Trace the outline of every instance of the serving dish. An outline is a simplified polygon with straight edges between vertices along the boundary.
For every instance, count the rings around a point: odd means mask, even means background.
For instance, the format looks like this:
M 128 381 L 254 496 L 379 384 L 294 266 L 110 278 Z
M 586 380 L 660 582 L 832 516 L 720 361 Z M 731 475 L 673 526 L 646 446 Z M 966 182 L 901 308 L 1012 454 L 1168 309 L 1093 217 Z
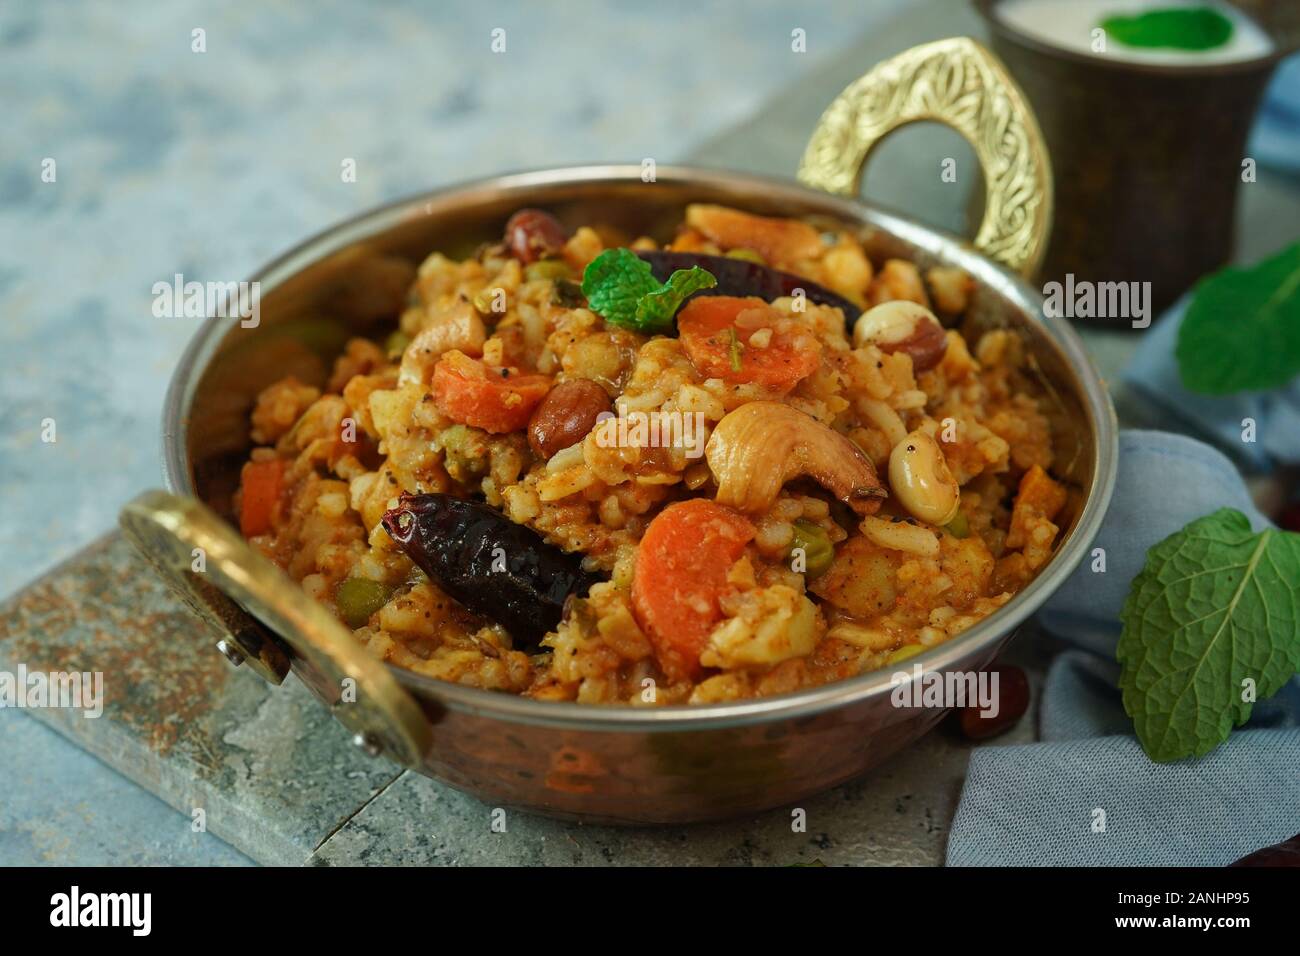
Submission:
M 967 322 L 977 329 L 1011 327 L 1020 333 L 1052 401 L 1059 474 L 1072 489 L 1055 558 L 1005 608 L 954 639 L 908 662 L 943 673 L 981 669 L 1080 561 L 1097 529 L 1114 481 L 1116 429 L 1108 394 L 1070 327 L 1042 315 L 1038 294 L 1011 271 L 1033 272 L 1050 222 L 1050 172 L 1035 122 L 1019 92 L 990 53 L 969 39 L 955 39 L 918 47 L 882 64 L 847 89 L 823 115 L 800 170 L 801 184 L 729 172 L 660 165 L 649 182 L 641 165 L 576 167 L 496 177 L 413 197 L 365 214 L 309 240 L 260 272 L 261 311 L 255 328 L 218 317 L 205 321 L 175 373 L 165 409 L 163 443 L 168 492 L 148 492 L 123 510 L 122 527 L 200 614 L 224 632 L 221 648 L 276 684 L 292 671 L 353 731 L 360 746 L 497 804 L 592 822 L 665 823 L 719 818 L 787 804 L 856 776 L 924 733 L 945 713 L 942 709 L 894 706 L 892 675 L 884 671 L 786 695 L 714 705 L 625 708 L 536 701 L 445 683 L 382 664 L 364 653 L 344 626 L 241 538 L 229 520 L 240 460 L 247 455 L 247 413 L 258 390 L 293 367 L 313 375 L 349 332 L 370 329 L 394 313 L 413 266 L 434 250 L 467 249 L 493 235 L 515 209 L 536 205 L 576 223 L 598 216 L 635 233 L 655 234 L 690 202 L 718 203 L 762 214 L 824 218 L 859 227 L 873 255 L 960 267 L 977 282 Z M 947 122 L 972 141 L 986 171 L 986 211 L 974 247 L 854 199 L 862 166 L 875 142 L 896 127 L 922 118 Z

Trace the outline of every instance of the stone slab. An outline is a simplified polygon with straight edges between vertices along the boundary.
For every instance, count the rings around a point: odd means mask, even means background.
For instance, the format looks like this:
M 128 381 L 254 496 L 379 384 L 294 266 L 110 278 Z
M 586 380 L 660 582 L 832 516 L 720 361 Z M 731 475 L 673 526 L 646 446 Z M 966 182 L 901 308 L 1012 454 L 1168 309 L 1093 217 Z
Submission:
M 42 722 L 8 710 L 0 713 L 0 794 L 0 866 L 59 866 L 72 861 L 85 866 L 127 865 L 136 866 L 178 865 L 249 866 L 253 861 L 210 832 L 194 832 L 190 819 L 175 812 L 159 799 L 84 751 L 70 744 Z M 50 759 L 53 753 L 62 753 L 61 759 Z
M 400 774 L 400 768 L 366 756 L 351 744 L 349 736 L 293 677 L 277 690 L 244 669 L 234 669 L 213 649 L 214 635 L 179 601 L 118 533 L 105 537 L 0 606 L 0 670 L 16 673 L 20 664 L 30 672 L 102 672 L 104 712 L 95 719 L 78 710 L 40 709 L 0 712 L 5 721 L 34 717 L 182 812 L 181 826 L 188 826 L 196 807 L 204 810 L 206 828 L 261 863 L 303 863 L 335 830 Z

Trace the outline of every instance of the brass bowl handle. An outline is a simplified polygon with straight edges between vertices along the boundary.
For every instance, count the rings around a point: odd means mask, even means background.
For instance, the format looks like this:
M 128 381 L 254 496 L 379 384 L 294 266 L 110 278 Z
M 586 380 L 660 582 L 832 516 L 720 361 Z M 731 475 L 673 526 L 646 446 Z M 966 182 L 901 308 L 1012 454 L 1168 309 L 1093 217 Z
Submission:
M 908 123 L 931 120 L 950 126 L 972 145 L 983 169 L 986 183 L 985 214 L 973 243 L 981 252 L 1025 276 L 1031 276 L 1040 264 L 1050 231 L 1053 202 L 1052 174 L 1047 150 L 1036 119 L 1024 95 L 996 56 L 971 38 L 957 37 L 917 46 L 883 62 L 847 87 L 823 113 L 807 147 L 797 176 L 804 184 L 839 195 L 858 196 L 863 167 L 873 147 L 890 132 Z
M 292 663 L 281 642 L 309 665 L 307 676 L 312 689 L 329 702 L 336 717 L 357 735 L 357 742 L 372 752 L 380 751 L 406 766 L 418 766 L 430 743 L 431 728 L 421 708 L 380 661 L 367 653 L 354 637 L 325 607 L 310 597 L 276 565 L 249 545 L 232 527 L 201 502 L 160 491 L 147 491 L 125 505 L 118 520 L 128 538 L 169 584 L 206 621 L 225 633 L 226 655 L 234 651 L 265 679 L 279 685 Z

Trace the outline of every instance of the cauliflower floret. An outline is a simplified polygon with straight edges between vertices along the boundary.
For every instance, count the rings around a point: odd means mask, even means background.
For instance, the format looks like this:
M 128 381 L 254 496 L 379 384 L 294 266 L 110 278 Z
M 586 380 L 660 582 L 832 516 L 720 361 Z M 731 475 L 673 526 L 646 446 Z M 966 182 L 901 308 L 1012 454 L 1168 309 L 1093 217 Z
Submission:
M 735 614 L 714 629 L 699 662 L 707 667 L 733 668 L 773 666 L 781 661 L 810 654 L 817 642 L 818 618 L 815 607 L 806 597 L 787 585 L 778 584 L 770 587 L 752 590 L 724 600 L 724 610 Z

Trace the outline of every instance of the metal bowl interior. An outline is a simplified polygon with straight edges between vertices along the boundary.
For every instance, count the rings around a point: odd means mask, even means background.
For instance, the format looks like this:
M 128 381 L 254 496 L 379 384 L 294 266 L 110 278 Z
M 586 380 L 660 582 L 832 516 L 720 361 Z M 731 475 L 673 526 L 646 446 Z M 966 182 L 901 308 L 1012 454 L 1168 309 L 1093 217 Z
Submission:
M 978 285 L 963 331 L 1008 327 L 1022 333 L 1049 402 L 1058 455 L 1056 471 L 1070 485 L 1069 515 L 1055 555 L 1039 576 L 999 611 L 963 634 L 913 660 L 928 669 L 945 671 L 984 657 L 1040 606 L 1082 559 L 1106 511 L 1115 477 L 1117 428 L 1109 395 L 1076 334 L 1063 320 L 1043 316 L 1040 297 L 1025 283 L 957 239 L 882 210 L 779 180 L 725 171 L 660 166 L 655 182 L 643 182 L 641 166 L 601 165 L 499 176 L 408 198 L 356 217 L 304 242 L 253 276 L 261 290 L 260 324 L 246 329 L 233 319 L 206 319 L 175 372 L 163 412 L 164 473 L 171 491 L 197 497 L 228 517 L 241 463 L 249 450 L 248 413 L 259 390 L 290 371 L 307 381 L 323 382 L 332 359 L 350 334 L 381 336 L 391 329 L 415 266 L 433 251 L 466 256 L 481 242 L 499 237 L 504 220 L 520 206 L 546 207 L 568 225 L 607 223 L 631 232 L 667 239 L 687 202 L 719 202 L 759 213 L 810 217 L 861 229 L 872 255 L 962 267 Z M 890 693 L 890 674 L 884 671 L 782 696 L 714 705 L 646 709 L 544 702 L 449 684 L 393 667 L 398 680 L 427 707 L 533 726 L 636 733 L 729 728 L 813 715 Z

